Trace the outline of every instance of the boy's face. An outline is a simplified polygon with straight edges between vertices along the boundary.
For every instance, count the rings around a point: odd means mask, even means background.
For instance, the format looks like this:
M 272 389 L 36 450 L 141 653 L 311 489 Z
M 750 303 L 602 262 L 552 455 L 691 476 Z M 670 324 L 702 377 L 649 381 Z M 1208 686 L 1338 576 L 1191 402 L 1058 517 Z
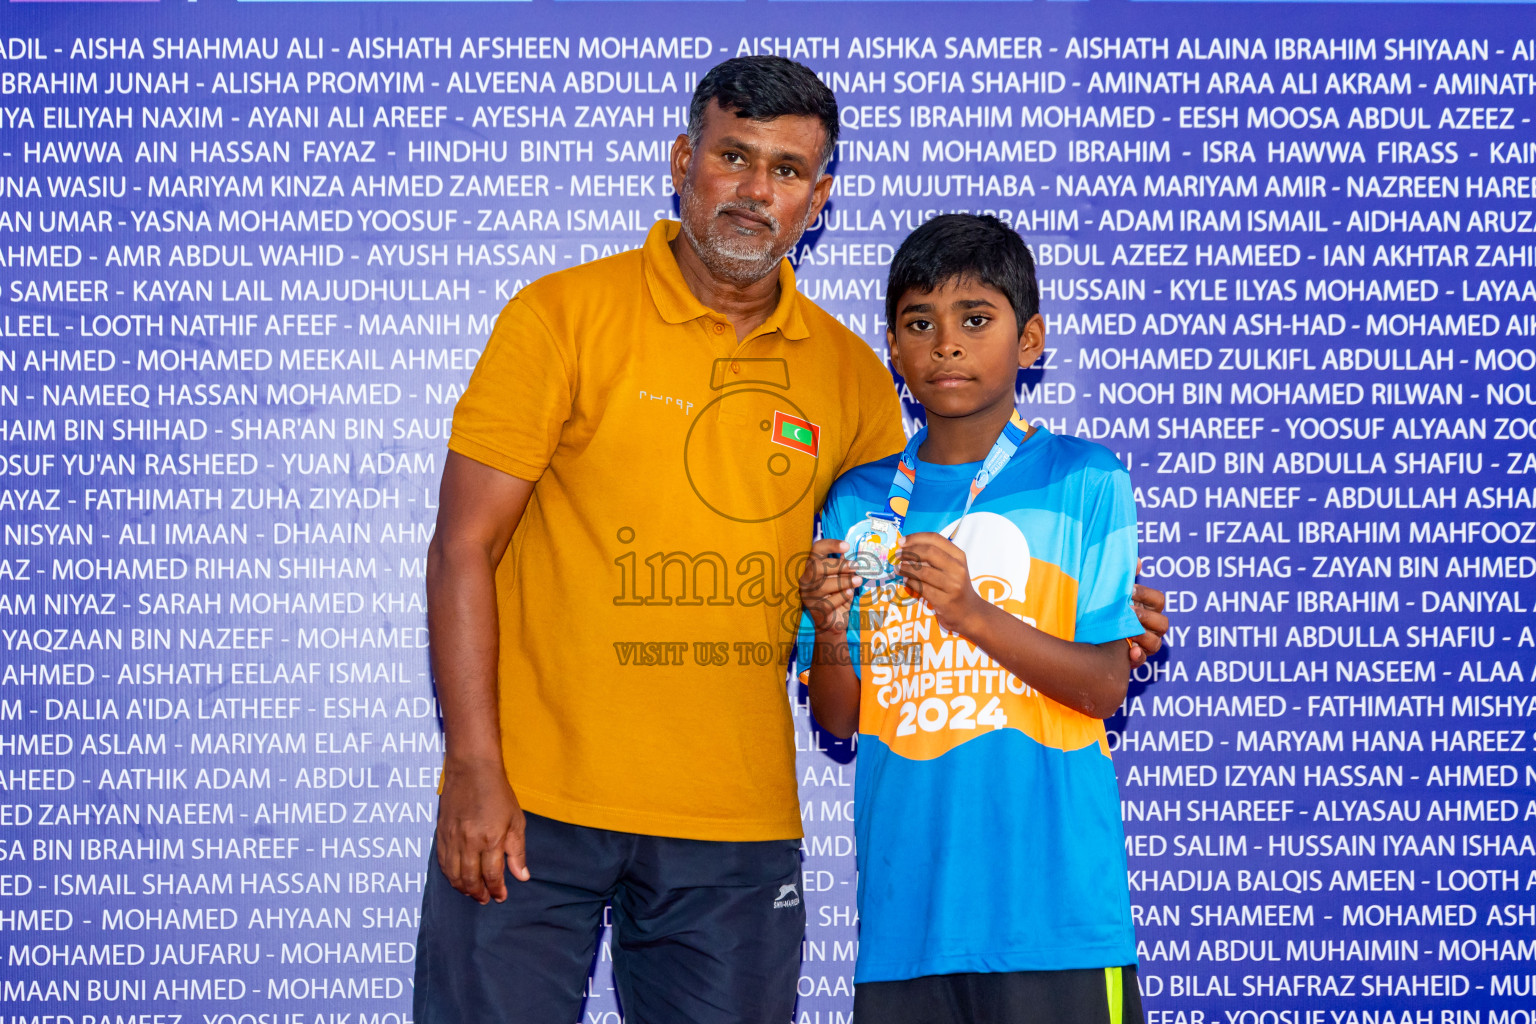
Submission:
M 949 279 L 931 292 L 908 290 L 898 299 L 896 320 L 887 331 L 894 366 L 930 417 L 957 419 L 1010 415 L 1015 407 L 1015 386 L 1018 369 L 1034 364 L 1044 349 L 1044 325 L 1038 315 L 1020 328 L 1012 305 L 1001 291 L 977 280 Z

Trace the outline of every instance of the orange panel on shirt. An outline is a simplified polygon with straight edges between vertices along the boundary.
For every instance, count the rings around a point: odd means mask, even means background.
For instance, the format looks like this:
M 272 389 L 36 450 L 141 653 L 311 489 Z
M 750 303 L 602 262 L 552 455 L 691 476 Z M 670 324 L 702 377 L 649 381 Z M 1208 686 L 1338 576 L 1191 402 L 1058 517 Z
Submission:
M 984 652 L 959 635 L 943 632 L 924 603 L 910 599 L 903 588 L 886 587 L 861 598 L 861 621 L 869 623 L 862 636 L 861 662 L 864 666 L 859 732 L 879 736 L 895 754 L 915 760 L 932 759 L 996 727 L 1016 729 L 1052 749 L 1077 750 L 1097 743 L 1107 755 L 1103 722 L 1064 706 L 1026 686 Z M 997 606 L 1045 632 L 1071 641 L 1078 584 L 1055 565 L 1031 558 L 1025 597 L 1013 594 L 1009 582 L 998 577 L 978 576 L 972 580 L 977 592 Z

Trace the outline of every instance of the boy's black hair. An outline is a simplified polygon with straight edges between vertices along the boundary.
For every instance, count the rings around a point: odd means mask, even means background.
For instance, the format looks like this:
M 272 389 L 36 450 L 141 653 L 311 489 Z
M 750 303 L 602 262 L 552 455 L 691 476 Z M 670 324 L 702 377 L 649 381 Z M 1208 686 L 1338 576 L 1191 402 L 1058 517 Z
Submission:
M 690 104 L 688 134 L 691 143 L 697 147 L 702 131 L 704 113 L 712 101 L 741 117 L 759 121 L 766 121 L 785 116 L 811 116 L 820 120 L 826 136 L 818 173 L 824 172 L 834 150 L 839 134 L 838 105 L 831 91 L 808 67 L 782 57 L 761 55 L 732 58 L 711 69 L 698 84 Z
M 886 298 L 886 321 L 894 330 L 900 298 L 909 290 L 931 292 L 951 280 L 973 280 L 997 289 L 1011 301 L 1020 331 L 1039 311 L 1039 292 L 1032 253 L 1017 232 L 992 215 L 948 214 L 934 217 L 917 228 L 902 243 L 891 262 Z

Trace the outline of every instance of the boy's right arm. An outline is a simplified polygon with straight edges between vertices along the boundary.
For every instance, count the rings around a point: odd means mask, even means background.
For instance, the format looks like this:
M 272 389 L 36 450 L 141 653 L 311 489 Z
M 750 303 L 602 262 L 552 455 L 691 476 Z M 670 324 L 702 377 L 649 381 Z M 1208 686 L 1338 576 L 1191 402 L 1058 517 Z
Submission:
M 451 451 L 445 460 L 436 530 L 428 552 L 426 585 L 432 666 L 444 723 L 446 746 L 436 834 L 437 861 L 453 887 L 482 903 L 506 900 L 504 864 L 522 881 L 529 877 L 524 849 L 524 816 L 506 777 L 501 741 L 497 682 L 500 639 L 495 574 L 535 485 Z
M 807 680 L 812 712 L 820 726 L 839 738 L 849 738 L 858 728 L 860 683 L 853 666 L 848 643 L 849 616 L 857 588 L 862 581 L 857 575 L 850 560 L 838 557 L 849 549 L 846 541 L 829 537 L 813 544 L 799 583 L 801 604 L 813 627 L 814 643 Z

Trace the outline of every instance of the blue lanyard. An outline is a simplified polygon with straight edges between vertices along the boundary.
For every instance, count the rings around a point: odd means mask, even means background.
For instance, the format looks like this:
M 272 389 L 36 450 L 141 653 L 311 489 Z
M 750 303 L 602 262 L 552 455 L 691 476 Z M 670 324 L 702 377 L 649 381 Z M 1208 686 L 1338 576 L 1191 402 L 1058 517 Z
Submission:
M 1007 464 L 1032 431 L 1019 413 L 1015 411 L 997 439 L 971 482 L 967 499 L 960 519 L 968 513 L 976 498 Z M 906 517 L 914 484 L 918 450 L 926 437 L 926 425 L 910 439 L 902 454 L 890 487 L 884 511 L 871 516 L 892 521 L 899 533 Z

